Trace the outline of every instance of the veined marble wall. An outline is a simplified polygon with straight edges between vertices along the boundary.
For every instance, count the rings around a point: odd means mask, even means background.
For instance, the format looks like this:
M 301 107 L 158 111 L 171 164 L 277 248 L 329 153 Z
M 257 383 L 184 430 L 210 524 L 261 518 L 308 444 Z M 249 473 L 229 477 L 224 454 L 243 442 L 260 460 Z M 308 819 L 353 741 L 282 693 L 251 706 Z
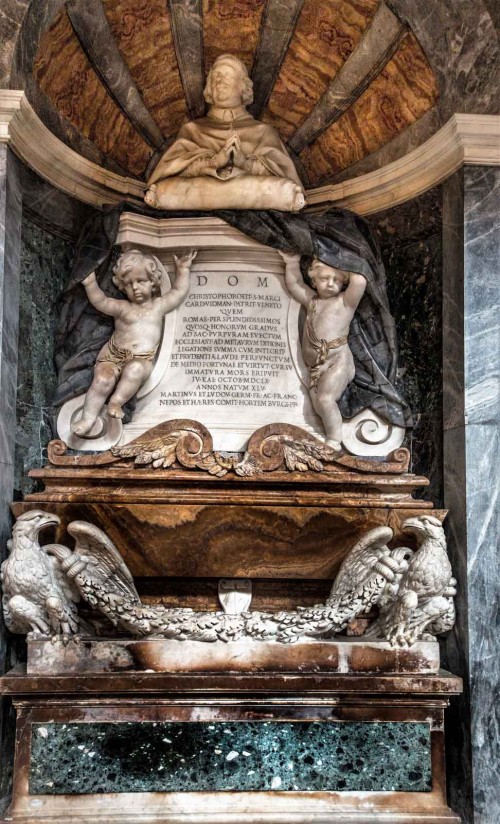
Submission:
M 412 471 L 430 478 L 430 486 L 422 491 L 422 495 L 441 507 L 443 502 L 442 414 L 442 189 L 438 187 L 414 200 L 373 216 L 369 220 L 378 238 L 386 271 L 389 303 L 396 322 L 400 352 L 398 376 L 398 385 L 412 409 L 415 425 L 408 439 L 412 455 Z
M 17 499 L 34 486 L 27 476 L 28 470 L 43 463 L 47 443 L 51 436 L 47 409 L 55 386 L 55 371 L 53 363 L 53 347 L 57 298 L 69 276 L 72 253 L 77 231 L 91 209 L 56 190 L 25 167 L 4 147 L 1 153 L 0 174 L 0 248 L 6 276 L 4 281 L 0 276 L 0 294 L 2 302 L 1 344 L 0 373 L 3 382 L 0 397 L 2 429 L 1 494 L 0 532 L 2 537 L 0 550 L 5 551 L 5 543 L 11 528 L 9 505 L 13 497 Z M 10 785 L 15 726 L 13 710 L 3 702 L 0 715 L 0 816 L 8 803 L 8 789 Z M 0 670 L 9 670 L 25 654 L 23 642 L 18 638 L 7 636 L 1 624 L 0 629 Z M 16 427 L 11 426 L 15 411 Z
M 34 482 L 27 478 L 28 471 L 43 464 L 45 460 L 47 443 L 53 437 L 50 427 L 50 406 L 56 384 L 56 374 L 53 362 L 54 335 L 58 312 L 57 301 L 69 278 L 74 248 L 83 224 L 94 211 L 92 207 L 82 204 L 53 187 L 24 165 L 19 164 L 19 174 L 22 194 L 22 219 L 20 245 L 19 354 L 17 390 L 14 495 L 16 500 L 34 488 Z
M 500 596 L 499 573 L 500 551 L 499 463 L 500 459 L 500 381 L 499 372 L 500 334 L 499 318 L 500 310 L 500 168 L 470 166 L 460 170 L 444 184 L 443 215 L 444 266 L 443 271 L 444 319 L 444 450 L 445 504 L 450 512 L 447 520 L 449 556 L 458 582 L 456 626 L 446 639 L 444 666 L 464 678 L 464 694 L 450 706 L 447 728 L 448 785 L 453 804 L 465 824 L 497 824 L 500 820 L 500 673 L 499 664 Z
M 46 446 L 52 435 L 50 421 L 50 405 L 56 386 L 56 373 L 53 361 L 55 332 L 57 317 L 57 301 L 68 279 L 73 255 L 73 244 L 38 226 L 23 215 L 21 238 L 21 266 L 18 381 L 16 412 L 17 421 L 15 459 L 15 498 L 19 499 L 34 488 L 35 482 L 28 478 L 27 474 L 30 469 L 41 466 L 46 462 Z

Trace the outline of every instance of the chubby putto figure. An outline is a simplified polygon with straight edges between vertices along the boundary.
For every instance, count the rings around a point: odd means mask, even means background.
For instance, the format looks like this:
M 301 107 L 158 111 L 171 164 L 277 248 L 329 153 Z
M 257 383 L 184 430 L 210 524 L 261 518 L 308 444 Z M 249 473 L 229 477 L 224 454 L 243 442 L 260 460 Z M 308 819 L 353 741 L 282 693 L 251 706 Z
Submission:
M 314 288 L 309 287 L 304 281 L 301 272 L 299 255 L 279 252 L 285 263 L 285 279 L 288 290 L 293 297 L 306 308 L 307 313 L 302 342 L 302 353 L 310 374 L 309 391 L 313 406 L 323 422 L 327 444 L 338 452 L 341 448 L 342 432 L 342 417 L 337 403 L 350 382 L 355 378 L 354 360 L 348 344 L 349 327 L 366 288 L 366 280 L 364 276 L 334 268 L 317 259 L 313 260 L 308 273 Z
M 164 269 L 154 256 L 131 249 L 120 256 L 113 271 L 113 282 L 126 296 L 126 300 L 108 297 L 100 287 L 93 272 L 82 281 L 89 301 L 99 311 L 114 318 L 114 331 L 112 337 L 101 349 L 96 361 L 92 383 L 86 394 L 81 418 L 71 425 L 72 432 L 79 437 L 88 436 L 108 399 L 107 413 L 110 417 L 123 418 L 123 405 L 134 396 L 151 373 L 162 334 L 165 315 L 180 305 L 188 293 L 190 268 L 197 251 L 192 251 L 180 257 L 174 256 L 176 275 L 175 284 L 164 295 L 161 288 Z

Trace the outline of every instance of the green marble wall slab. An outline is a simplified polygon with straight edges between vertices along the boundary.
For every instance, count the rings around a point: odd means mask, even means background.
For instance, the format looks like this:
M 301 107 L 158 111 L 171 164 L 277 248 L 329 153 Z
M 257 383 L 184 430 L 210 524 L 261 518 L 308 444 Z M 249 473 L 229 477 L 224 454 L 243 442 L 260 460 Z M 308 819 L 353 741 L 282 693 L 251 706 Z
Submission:
M 134 792 L 259 791 L 392 791 L 426 792 L 432 790 L 429 724 L 410 722 L 325 722 L 232 721 L 227 723 L 189 722 L 50 723 L 33 725 L 31 751 L 30 793 L 43 795 Z
M 398 370 L 396 384 L 410 406 L 414 419 L 414 428 L 406 440 L 411 452 L 411 467 L 413 472 L 427 476 L 431 485 L 416 495 L 434 502 L 437 507 L 443 507 L 442 405 L 442 192 L 439 186 L 411 201 L 369 217 L 369 221 L 379 241 L 386 273 L 389 304 L 396 323 L 399 346 Z
M 15 469 L 15 498 L 18 499 L 35 488 L 34 482 L 27 477 L 28 470 L 45 464 L 47 457 L 46 448 L 49 441 L 53 436 L 51 428 L 52 400 L 57 384 L 54 360 L 54 340 L 58 315 L 57 302 L 69 278 L 73 253 L 73 244 L 36 225 L 23 215 L 21 239 L 21 270 L 17 389 Z

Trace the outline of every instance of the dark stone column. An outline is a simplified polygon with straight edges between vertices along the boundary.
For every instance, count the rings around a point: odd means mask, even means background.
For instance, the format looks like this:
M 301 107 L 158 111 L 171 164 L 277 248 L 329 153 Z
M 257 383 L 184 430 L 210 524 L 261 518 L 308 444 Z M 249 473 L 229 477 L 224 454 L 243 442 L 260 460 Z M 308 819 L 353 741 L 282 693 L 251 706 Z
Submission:
M 444 502 L 450 513 L 447 519 L 450 557 L 458 584 L 456 627 L 446 642 L 446 667 L 464 678 L 465 690 L 461 700 L 454 703 L 447 720 L 448 780 L 451 807 L 463 817 L 464 824 L 497 824 L 500 820 L 500 587 L 499 513 L 498 501 L 500 405 L 499 368 L 500 340 L 500 233 L 497 226 L 500 209 L 500 168 L 467 166 L 444 184 L 443 217 L 443 390 L 444 412 Z
M 9 506 L 12 499 L 14 476 L 14 453 L 15 447 L 17 362 L 19 311 L 21 224 L 22 201 L 18 162 L 6 145 L 0 143 L 0 563 L 4 559 L 6 552 L 6 542 L 10 533 L 11 522 Z M 5 711 L 0 713 L 0 748 L 3 754 L 0 758 L 0 808 L 7 789 L 9 770 L 6 760 L 9 747 L 4 746 L 6 734 L 5 725 Z M 0 630 L 0 668 L 3 673 L 5 668 L 6 650 L 5 634 L 2 626 Z

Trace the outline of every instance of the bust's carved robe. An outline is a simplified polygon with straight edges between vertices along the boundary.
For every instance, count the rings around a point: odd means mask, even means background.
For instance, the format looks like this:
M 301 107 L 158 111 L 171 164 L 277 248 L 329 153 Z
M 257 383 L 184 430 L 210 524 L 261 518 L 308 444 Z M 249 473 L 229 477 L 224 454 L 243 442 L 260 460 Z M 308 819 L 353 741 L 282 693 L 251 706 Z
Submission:
M 226 166 L 222 171 L 207 165 L 210 160 L 223 147 L 232 131 L 236 131 L 241 139 L 243 153 L 252 160 L 252 175 L 268 175 L 287 178 L 301 186 L 301 182 L 290 157 L 276 130 L 269 125 L 256 120 L 242 106 L 234 109 L 211 108 L 207 116 L 188 123 L 182 126 L 175 141 L 160 160 L 148 182 L 149 186 L 165 178 L 178 175 L 191 177 L 207 175 L 220 180 L 237 177 L 249 173 L 239 168 Z

